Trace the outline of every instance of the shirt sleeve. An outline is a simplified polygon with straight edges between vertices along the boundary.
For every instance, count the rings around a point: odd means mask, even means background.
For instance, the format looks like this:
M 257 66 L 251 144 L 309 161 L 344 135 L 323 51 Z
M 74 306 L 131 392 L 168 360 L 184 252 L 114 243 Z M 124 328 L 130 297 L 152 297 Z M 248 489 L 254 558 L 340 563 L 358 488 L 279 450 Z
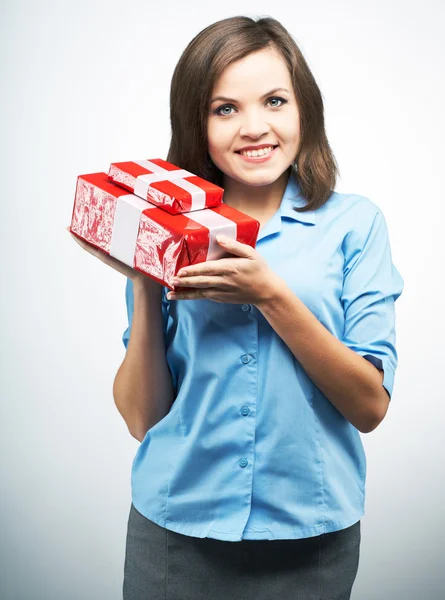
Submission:
M 128 325 L 126 329 L 123 334 L 122 339 L 125 349 L 127 349 L 130 336 L 133 317 L 134 309 L 134 300 L 133 283 L 131 279 L 127 278 L 126 286 L 125 291 L 125 296 L 127 313 Z M 162 314 L 164 330 L 164 338 L 166 334 L 168 316 L 168 303 L 165 297 L 165 287 L 163 287 L 162 296 Z
M 377 368 L 384 370 L 384 378 L 382 384 L 391 398 L 394 385 L 394 377 L 398 361 L 396 346 L 395 315 L 395 302 L 404 289 L 404 282 L 399 272 L 393 263 L 387 226 L 383 213 L 379 211 L 371 219 L 371 225 L 361 222 L 346 236 L 344 244 L 345 259 L 343 277 L 343 287 L 341 300 L 345 316 L 343 343 L 373 364 Z

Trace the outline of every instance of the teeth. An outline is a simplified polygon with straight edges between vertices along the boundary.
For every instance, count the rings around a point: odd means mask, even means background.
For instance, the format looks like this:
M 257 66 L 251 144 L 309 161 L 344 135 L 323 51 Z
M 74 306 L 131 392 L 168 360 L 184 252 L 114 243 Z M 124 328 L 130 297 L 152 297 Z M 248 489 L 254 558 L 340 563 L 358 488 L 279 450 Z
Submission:
M 250 157 L 263 156 L 269 153 L 274 149 L 272 145 L 271 147 L 265 148 L 259 150 L 245 151 L 240 151 L 240 154 Z

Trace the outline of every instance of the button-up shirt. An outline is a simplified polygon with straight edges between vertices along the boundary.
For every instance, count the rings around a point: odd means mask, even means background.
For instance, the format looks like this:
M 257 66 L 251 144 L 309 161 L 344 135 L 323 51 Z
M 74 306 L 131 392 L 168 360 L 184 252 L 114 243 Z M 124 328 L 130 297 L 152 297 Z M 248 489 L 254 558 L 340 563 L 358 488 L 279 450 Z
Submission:
M 221 303 L 207 299 L 168 300 L 163 286 L 162 305 L 167 360 L 175 391 L 175 399 L 168 414 L 148 430 L 133 459 L 131 478 L 133 504 L 139 512 L 162 527 L 185 535 L 231 541 L 246 539 L 290 539 L 310 537 L 352 526 L 364 515 L 366 459 L 359 431 L 346 419 L 312 381 L 287 346 L 254 304 Z M 384 371 L 383 385 L 391 398 L 397 361 L 394 304 L 405 284 L 392 259 L 387 226 L 382 210 L 368 198 L 359 195 L 333 192 L 326 203 L 316 211 L 297 213 L 292 207 L 305 205 L 295 178 L 290 177 L 278 211 L 259 231 L 256 250 L 325 327 L 344 344 Z M 132 281 L 127 278 L 126 291 L 128 326 L 122 337 L 126 349 L 130 335 L 134 303 Z

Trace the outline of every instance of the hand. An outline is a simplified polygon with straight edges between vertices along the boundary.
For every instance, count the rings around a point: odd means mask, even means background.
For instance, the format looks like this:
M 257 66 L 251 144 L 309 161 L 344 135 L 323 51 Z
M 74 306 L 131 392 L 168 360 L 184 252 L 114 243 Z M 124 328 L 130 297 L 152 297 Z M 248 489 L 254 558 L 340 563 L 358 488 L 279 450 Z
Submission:
M 148 276 L 138 271 L 119 260 L 107 254 L 103 251 L 93 246 L 70 231 L 70 227 L 67 227 L 67 229 L 74 240 L 85 250 L 106 264 L 130 279 L 135 283 L 137 281 L 142 283 L 146 286 L 150 286 L 154 287 L 158 286 L 162 287 L 159 283 Z
M 221 258 L 217 260 L 204 262 L 181 269 L 172 284 L 182 287 L 198 288 L 191 290 L 183 290 L 166 294 L 168 299 L 201 299 L 206 298 L 217 302 L 236 303 L 250 303 L 256 305 L 263 303 L 273 296 L 280 285 L 281 279 L 271 269 L 264 258 L 254 249 L 250 246 L 223 236 L 217 236 L 216 241 L 229 253 L 235 255 L 235 258 Z

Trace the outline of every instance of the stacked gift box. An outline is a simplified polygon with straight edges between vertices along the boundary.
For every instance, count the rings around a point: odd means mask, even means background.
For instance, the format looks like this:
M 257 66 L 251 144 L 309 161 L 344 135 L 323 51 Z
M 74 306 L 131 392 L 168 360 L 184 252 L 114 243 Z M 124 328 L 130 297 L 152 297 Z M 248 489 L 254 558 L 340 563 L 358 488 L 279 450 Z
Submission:
M 227 255 L 225 251 L 216 241 L 216 235 L 223 235 L 255 248 L 260 223 L 251 217 L 223 203 L 223 188 L 161 159 L 146 160 L 111 163 L 108 174 L 101 172 L 78 176 L 70 231 L 76 235 L 103 251 L 173 290 L 171 281 L 181 268 L 210 260 L 215 260 Z

